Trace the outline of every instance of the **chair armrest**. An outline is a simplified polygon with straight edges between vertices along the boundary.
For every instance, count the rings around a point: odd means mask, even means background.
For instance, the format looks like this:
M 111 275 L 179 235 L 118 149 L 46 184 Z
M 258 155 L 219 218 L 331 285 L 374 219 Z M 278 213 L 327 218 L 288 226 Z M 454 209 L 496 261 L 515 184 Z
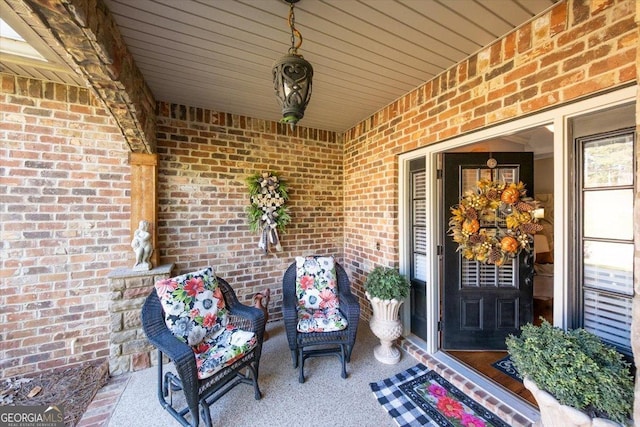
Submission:
M 266 320 L 263 311 L 258 308 L 249 306 L 241 303 L 238 299 L 232 287 L 224 279 L 217 277 L 218 284 L 222 291 L 229 314 L 234 318 L 234 324 L 242 329 L 250 330 L 256 334 L 260 345 L 263 341 Z
M 346 272 L 342 266 L 336 263 L 336 269 L 338 284 L 338 289 L 340 305 L 340 310 L 347 319 L 349 323 L 357 325 L 360 315 L 360 305 L 356 296 L 352 294 L 350 287 L 350 281 Z
M 352 293 L 348 292 L 349 293 L 340 293 L 339 297 L 340 301 L 340 305 L 344 304 L 350 307 L 355 307 L 356 305 L 359 309 L 359 303 L 357 298 Z
M 163 310 L 155 289 L 153 289 L 143 305 L 141 316 L 143 329 L 149 341 L 163 353 L 167 355 L 175 364 L 179 372 L 186 369 L 190 372 L 197 372 L 194 353 L 191 347 L 186 343 L 176 338 L 167 327 L 165 322 Z M 161 359 L 158 363 L 162 363 Z
M 360 316 L 360 307 L 359 303 L 357 299 L 353 294 L 350 293 L 340 294 L 340 302 L 339 309 L 342 313 L 347 319 L 350 324 L 357 324 L 359 320 Z
M 233 323 L 245 330 L 249 330 L 253 332 L 257 332 L 261 329 L 264 330 L 265 323 L 266 321 L 264 313 L 260 309 L 242 304 L 241 302 L 229 309 L 229 315 L 234 317 L 237 319 Z

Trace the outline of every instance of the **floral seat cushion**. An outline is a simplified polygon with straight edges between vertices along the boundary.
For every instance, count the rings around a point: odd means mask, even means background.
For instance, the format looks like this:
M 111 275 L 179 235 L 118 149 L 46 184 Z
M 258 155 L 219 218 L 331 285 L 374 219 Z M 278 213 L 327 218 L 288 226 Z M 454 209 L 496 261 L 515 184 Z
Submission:
M 243 330 L 228 324 L 223 332 L 214 337 L 207 337 L 198 345 L 194 347 L 199 380 L 210 377 L 223 368 L 230 365 L 256 347 L 257 343 L 257 339 L 255 333 Z
M 296 294 L 298 298 L 297 312 L 298 316 L 297 332 L 331 332 L 345 329 L 348 324 L 346 319 L 339 310 L 339 305 L 337 281 L 333 257 L 296 257 Z
M 155 287 L 165 313 L 165 321 L 170 331 L 180 340 L 192 346 L 198 345 L 206 337 L 215 337 L 225 329 L 228 321 L 227 311 L 221 290 L 218 286 L 212 267 L 206 269 L 172 278 L 157 281 Z
M 165 313 L 165 323 L 174 336 L 192 347 L 195 355 L 199 379 L 208 378 L 224 367 L 229 365 L 254 348 L 257 343 L 255 333 L 239 329 L 228 322 L 228 313 L 222 293 L 212 268 L 208 268 L 199 271 L 156 282 L 155 287 Z

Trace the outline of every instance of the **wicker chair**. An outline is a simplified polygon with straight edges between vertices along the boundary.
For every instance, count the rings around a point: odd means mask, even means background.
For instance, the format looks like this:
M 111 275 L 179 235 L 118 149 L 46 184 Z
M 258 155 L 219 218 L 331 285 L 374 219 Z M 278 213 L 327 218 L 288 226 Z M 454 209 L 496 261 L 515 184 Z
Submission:
M 265 326 L 265 318 L 263 312 L 259 309 L 241 304 L 230 285 L 218 276 L 217 281 L 222 291 L 229 314 L 230 323 L 256 334 L 257 345 L 240 359 L 223 368 L 212 376 L 203 380 L 198 379 L 196 363 L 194 352 L 190 346 L 176 338 L 167 327 L 163 309 L 155 288 L 148 296 L 142 308 L 142 326 L 149 340 L 158 350 L 158 397 L 162 406 L 166 410 L 184 426 L 198 426 L 200 417 L 202 417 L 207 427 L 212 425 L 209 406 L 237 385 L 243 383 L 253 385 L 255 400 L 262 398 L 258 383 L 258 373 Z M 184 391 L 187 407 L 180 409 L 173 407 L 172 393 L 180 390 Z M 176 366 L 177 375 L 171 372 L 163 373 L 162 357 L 164 353 Z M 190 413 L 190 422 L 185 416 Z
M 304 372 L 304 363 L 307 358 L 328 355 L 336 356 L 340 359 L 342 367 L 341 375 L 343 379 L 347 377 L 346 366 L 350 359 L 355 342 L 360 314 L 360 307 L 357 299 L 351 292 L 349 279 L 344 269 L 336 261 L 334 265 L 337 278 L 339 309 L 342 315 L 348 321 L 348 326 L 343 330 L 328 332 L 298 332 L 298 297 L 296 292 L 297 266 L 295 261 L 287 269 L 283 278 L 283 313 L 288 342 L 292 357 L 294 367 L 299 369 L 299 383 L 305 382 Z

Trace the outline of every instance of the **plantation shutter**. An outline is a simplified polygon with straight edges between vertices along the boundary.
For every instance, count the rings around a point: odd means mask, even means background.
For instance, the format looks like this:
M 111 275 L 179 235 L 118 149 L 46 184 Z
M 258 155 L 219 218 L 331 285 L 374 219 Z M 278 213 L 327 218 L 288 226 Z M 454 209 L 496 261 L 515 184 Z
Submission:
M 425 169 L 412 173 L 411 179 L 412 185 L 412 223 L 413 245 L 412 249 L 413 255 L 413 273 L 412 278 L 426 282 L 427 269 L 426 268 L 426 174 Z

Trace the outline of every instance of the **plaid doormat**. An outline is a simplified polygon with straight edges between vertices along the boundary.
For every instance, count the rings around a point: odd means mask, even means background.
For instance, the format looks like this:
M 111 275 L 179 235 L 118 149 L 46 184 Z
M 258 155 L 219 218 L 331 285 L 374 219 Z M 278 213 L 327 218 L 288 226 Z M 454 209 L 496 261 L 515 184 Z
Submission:
M 459 390 L 435 372 L 431 371 L 421 363 L 390 378 L 374 383 L 370 383 L 370 387 L 379 402 L 400 427 L 421 426 L 434 426 L 451 427 L 463 425 L 468 426 L 478 426 L 509 427 L 507 424 L 474 400 Z

